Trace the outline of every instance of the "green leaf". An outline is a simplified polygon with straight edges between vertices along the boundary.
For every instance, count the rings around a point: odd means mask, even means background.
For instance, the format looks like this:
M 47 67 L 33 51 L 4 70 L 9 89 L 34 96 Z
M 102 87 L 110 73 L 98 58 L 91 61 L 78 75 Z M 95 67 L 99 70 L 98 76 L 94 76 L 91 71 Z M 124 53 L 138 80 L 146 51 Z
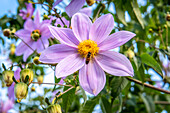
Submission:
M 127 24 L 125 20 L 125 12 L 122 6 L 123 6 L 121 2 L 116 2 L 115 5 L 116 13 L 119 20 L 126 26 L 127 26 Z
M 63 95 L 62 97 L 63 101 L 63 108 L 65 111 L 65 113 L 67 113 L 69 108 L 71 105 L 73 101 L 75 96 L 75 92 L 76 88 L 74 88 L 70 90 L 64 94 Z M 71 87 L 66 87 L 65 85 L 64 90 L 65 91 Z
M 154 71 L 156 71 L 161 75 L 162 75 L 162 71 L 160 66 L 155 59 L 148 54 L 147 53 L 143 53 L 141 56 L 141 61 L 147 65 L 152 67 L 152 68 L 156 70 Z
M 144 96 L 141 94 L 139 94 L 143 101 L 145 105 L 146 109 L 148 113 L 155 113 L 155 102 L 154 104 L 153 100 L 151 96 Z
M 137 1 L 138 0 L 133 0 L 132 2 L 131 0 L 131 4 L 134 12 L 136 16 L 136 17 L 144 30 L 144 21 L 141 14 Z
M 124 77 L 114 77 L 111 82 L 111 88 L 112 86 L 111 94 L 112 98 L 113 96 L 112 101 L 116 100 L 115 99 L 126 86 L 128 84 L 128 80 Z
M 109 102 L 107 98 L 103 97 L 101 97 L 100 99 L 100 103 L 99 101 L 102 111 L 104 112 L 102 113 L 111 113 L 112 111 L 112 109 L 110 108 L 112 108 L 110 103 Z
M 90 100 L 88 100 L 80 110 L 79 113 L 92 113 L 94 108 L 98 102 L 99 100 L 98 96 L 97 98 L 94 98 Z

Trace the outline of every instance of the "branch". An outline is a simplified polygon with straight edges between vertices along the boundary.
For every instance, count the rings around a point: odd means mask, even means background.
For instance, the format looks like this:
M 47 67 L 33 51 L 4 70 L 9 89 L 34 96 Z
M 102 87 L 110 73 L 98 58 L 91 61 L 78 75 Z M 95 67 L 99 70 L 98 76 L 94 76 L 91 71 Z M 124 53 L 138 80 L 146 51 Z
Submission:
M 32 82 L 30 83 L 37 84 L 43 84 L 52 85 L 56 85 L 65 86 L 72 87 L 72 85 L 67 85 L 55 83 L 42 83 L 36 82 Z
M 57 94 L 57 98 L 69 91 L 75 87 L 73 86 L 71 87 L 62 93 L 58 95 Z
M 132 78 L 126 77 L 129 81 L 132 81 L 140 85 L 144 85 L 146 87 L 156 90 L 160 91 L 167 94 L 170 94 L 170 91 L 165 90 L 160 88 L 157 88 L 152 85 L 145 83 L 143 83 L 140 81 Z

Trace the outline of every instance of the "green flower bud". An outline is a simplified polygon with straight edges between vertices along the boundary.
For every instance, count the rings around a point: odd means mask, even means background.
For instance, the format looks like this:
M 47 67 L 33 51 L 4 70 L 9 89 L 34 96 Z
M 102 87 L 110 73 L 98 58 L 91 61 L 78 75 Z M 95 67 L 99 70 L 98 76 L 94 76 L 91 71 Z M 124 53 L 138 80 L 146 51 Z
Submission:
M 41 83 L 43 83 L 43 78 L 45 78 L 41 75 L 37 77 L 37 80 L 40 86 Z
M 35 87 L 31 87 L 31 91 L 35 91 Z
M 25 82 L 25 79 L 28 74 L 29 78 L 28 80 L 30 84 L 33 80 L 33 75 L 34 75 L 32 70 L 30 69 L 23 69 L 23 71 L 22 69 L 20 73 L 21 81 Z
M 49 19 L 48 16 L 49 15 L 43 15 L 43 19 Z
M 125 55 L 131 59 L 135 56 L 135 54 L 131 49 L 127 49 L 129 50 L 125 52 Z
M 22 82 L 18 83 L 17 83 L 14 88 L 15 97 L 19 100 L 16 101 L 20 102 L 23 98 L 26 98 L 28 91 L 28 85 Z
M 13 84 L 13 80 L 14 72 L 10 70 L 5 70 L 7 71 L 3 71 L 2 76 L 3 74 L 3 78 L 6 84 L 6 86 L 9 86 L 7 87 L 11 86 L 12 82 Z
M 47 109 L 47 113 L 62 113 L 61 108 L 62 107 L 58 104 L 52 104 L 54 105 L 49 105 Z
M 153 31 L 153 29 L 150 28 L 149 31 L 151 34 Z
M 10 29 L 4 29 L 3 31 L 3 35 L 7 37 L 9 37 L 11 33 Z

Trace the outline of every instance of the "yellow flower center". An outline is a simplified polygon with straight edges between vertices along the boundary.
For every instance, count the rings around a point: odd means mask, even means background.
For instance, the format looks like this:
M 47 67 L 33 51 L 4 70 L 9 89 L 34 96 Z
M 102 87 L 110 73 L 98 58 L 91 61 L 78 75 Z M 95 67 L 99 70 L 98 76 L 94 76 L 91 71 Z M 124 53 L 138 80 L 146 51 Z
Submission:
M 98 53 L 99 49 L 99 48 L 96 42 L 89 39 L 90 40 L 85 40 L 79 43 L 78 48 L 78 52 L 82 57 L 86 57 L 90 51 L 91 54 L 91 57 L 93 57 Z
M 41 36 L 41 34 L 39 30 L 34 30 L 33 32 L 32 30 L 31 37 L 34 41 L 37 41 Z

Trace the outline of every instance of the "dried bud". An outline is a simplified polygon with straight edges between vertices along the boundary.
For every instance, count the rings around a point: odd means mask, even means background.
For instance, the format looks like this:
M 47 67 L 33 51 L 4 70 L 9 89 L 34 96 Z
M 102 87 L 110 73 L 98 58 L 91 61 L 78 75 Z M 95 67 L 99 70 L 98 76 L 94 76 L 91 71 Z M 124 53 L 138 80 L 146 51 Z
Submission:
M 37 57 L 34 57 L 33 61 L 35 65 L 36 64 L 37 65 L 41 63 L 39 60 L 39 57 L 35 56 Z
M 54 105 L 49 105 L 47 109 L 47 113 L 62 113 L 61 108 L 62 107 L 58 104 L 52 104 Z
M 7 37 L 9 37 L 11 33 L 10 29 L 4 29 L 3 31 L 3 35 Z
M 94 0 L 86 0 L 86 1 L 89 6 L 93 5 L 96 1 Z
M 27 75 L 29 76 L 29 80 L 28 80 L 30 84 L 33 80 L 33 75 L 34 75 L 32 70 L 30 69 L 23 69 L 23 71 L 22 69 L 20 73 L 21 81 L 25 82 L 25 79 Z
M 28 85 L 22 82 L 18 83 L 17 83 L 14 88 L 15 97 L 19 100 L 16 101 L 20 102 L 22 99 L 27 97 L 28 89 Z
M 5 70 L 7 71 L 3 71 L 2 76 L 3 74 L 3 78 L 6 84 L 6 86 L 9 86 L 7 87 L 11 86 L 12 82 L 13 84 L 13 80 L 14 72 L 10 70 Z
M 168 13 L 167 12 L 166 19 L 168 21 L 170 21 L 170 14 Z
M 37 80 L 40 86 L 41 83 L 43 83 L 43 76 L 41 75 L 37 77 Z

